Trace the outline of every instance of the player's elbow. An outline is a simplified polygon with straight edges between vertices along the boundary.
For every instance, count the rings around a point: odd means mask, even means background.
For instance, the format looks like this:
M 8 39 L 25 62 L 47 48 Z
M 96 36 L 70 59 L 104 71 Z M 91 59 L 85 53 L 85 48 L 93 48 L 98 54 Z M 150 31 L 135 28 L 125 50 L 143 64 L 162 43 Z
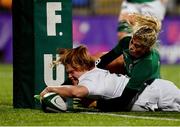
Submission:
M 72 96 L 78 98 L 85 97 L 78 91 L 72 91 Z
M 81 98 L 86 96 L 87 95 L 87 91 L 86 90 L 78 89 L 74 89 L 72 92 L 72 96 L 74 97 Z

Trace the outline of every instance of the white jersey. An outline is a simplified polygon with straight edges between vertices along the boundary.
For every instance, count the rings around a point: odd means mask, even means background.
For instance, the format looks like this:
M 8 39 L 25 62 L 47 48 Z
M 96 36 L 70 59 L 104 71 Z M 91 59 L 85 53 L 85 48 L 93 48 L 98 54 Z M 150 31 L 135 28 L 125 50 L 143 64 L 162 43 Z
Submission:
M 100 98 L 108 99 L 117 97 L 121 96 L 122 93 L 126 85 L 129 80 L 126 76 L 114 74 L 111 74 L 109 71 L 97 68 L 95 68 L 91 70 L 82 75 L 79 79 L 79 83 L 77 84 L 85 86 L 88 89 L 89 93 L 89 97 L 95 98 L 94 96 L 96 96 L 96 98 Z
M 99 68 L 95 68 L 91 70 L 80 76 L 78 85 L 84 86 L 88 89 L 89 93 L 88 97 L 91 98 L 97 99 L 101 98 L 108 99 L 118 97 L 120 97 L 123 91 L 129 80 L 129 78 L 123 75 L 111 74 L 109 71 L 100 69 Z M 154 110 L 158 108 L 162 109 L 164 111 L 180 111 L 180 91 L 172 82 L 165 80 L 161 79 L 157 79 L 150 85 L 148 85 L 139 97 L 135 103 L 135 105 L 137 105 L 144 108 L 145 109 L 149 109 Z M 133 109 L 134 112 L 137 109 Z

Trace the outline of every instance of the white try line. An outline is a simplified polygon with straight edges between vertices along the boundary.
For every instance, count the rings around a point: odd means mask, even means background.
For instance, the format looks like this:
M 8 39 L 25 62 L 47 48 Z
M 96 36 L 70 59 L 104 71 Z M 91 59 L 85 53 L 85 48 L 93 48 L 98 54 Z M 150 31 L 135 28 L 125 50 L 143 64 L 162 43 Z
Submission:
M 89 112 L 80 112 L 83 114 L 88 114 L 103 115 L 111 116 L 120 117 L 129 118 L 133 118 L 138 119 L 136 118 L 141 119 L 155 120 L 159 120 L 172 121 L 180 121 L 180 119 L 168 118 L 164 118 L 160 117 L 162 118 L 156 117 L 150 117 L 142 116 L 128 115 L 122 115 L 110 113 L 103 113 Z

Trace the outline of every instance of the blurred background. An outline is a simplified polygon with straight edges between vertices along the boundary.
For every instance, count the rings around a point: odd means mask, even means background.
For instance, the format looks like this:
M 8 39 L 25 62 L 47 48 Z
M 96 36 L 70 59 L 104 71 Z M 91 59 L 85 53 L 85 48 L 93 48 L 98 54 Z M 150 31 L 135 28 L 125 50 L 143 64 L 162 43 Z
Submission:
M 103 51 L 106 51 L 112 49 L 116 45 L 117 41 L 117 23 L 120 7 L 122 0 L 72 0 L 73 12 L 73 45 L 76 46 L 82 44 L 86 45 L 92 54 Z M 180 64 L 180 24 L 180 0 L 169 0 L 166 14 L 165 18 L 163 22 L 163 28 L 160 37 L 160 42 L 159 49 L 161 57 L 162 64 Z M 5 63 L 11 64 L 13 59 L 12 54 L 12 11 L 11 13 L 12 0 L 0 0 L 0 63 L 7 64 Z

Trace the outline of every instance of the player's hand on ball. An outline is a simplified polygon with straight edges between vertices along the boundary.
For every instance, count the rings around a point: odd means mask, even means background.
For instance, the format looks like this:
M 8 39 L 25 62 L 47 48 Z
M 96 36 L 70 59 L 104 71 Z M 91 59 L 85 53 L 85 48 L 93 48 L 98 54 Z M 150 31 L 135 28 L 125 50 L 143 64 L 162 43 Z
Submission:
M 43 98 L 43 96 L 49 92 L 48 89 L 50 88 L 46 87 L 40 94 L 40 97 Z

